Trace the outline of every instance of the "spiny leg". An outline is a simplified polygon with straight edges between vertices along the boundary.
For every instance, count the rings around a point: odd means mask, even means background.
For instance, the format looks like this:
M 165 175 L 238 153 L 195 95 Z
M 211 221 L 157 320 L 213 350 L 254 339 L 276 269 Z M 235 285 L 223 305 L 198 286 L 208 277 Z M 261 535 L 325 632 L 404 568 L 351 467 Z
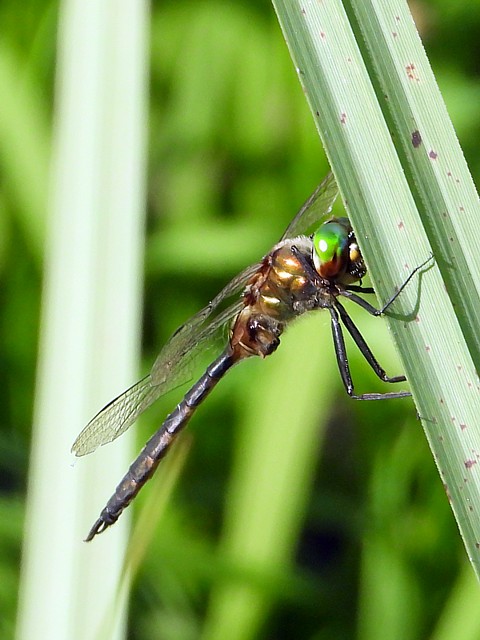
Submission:
M 395 301 L 409 283 L 416 273 L 418 273 L 426 264 L 432 260 L 432 255 L 429 258 L 412 270 L 409 275 L 399 288 L 387 301 L 379 310 L 354 292 L 370 294 L 374 293 L 374 289 L 370 287 L 363 287 L 354 285 L 350 285 L 347 289 L 343 290 L 340 295 L 346 297 L 360 306 L 373 316 L 379 316 L 385 313 L 388 309 Z
M 344 307 L 336 299 L 335 306 L 339 312 L 342 321 L 361 352 L 377 376 L 384 382 L 392 383 L 403 382 L 407 378 L 403 375 L 391 377 L 387 375 L 385 371 L 378 362 L 364 338 Z
M 336 311 L 333 307 L 328 307 L 331 314 L 331 324 L 333 340 L 337 362 L 342 380 L 348 395 L 353 397 L 354 393 L 354 388 L 351 376 L 350 371 L 344 338 L 338 315 Z
M 382 393 L 373 393 L 357 395 L 354 392 L 354 387 L 350 371 L 344 338 L 338 314 L 334 307 L 330 307 L 332 332 L 337 361 L 344 386 L 349 396 L 354 399 L 363 400 L 369 400 L 392 399 L 404 397 L 408 397 L 412 394 L 406 391 Z M 336 306 L 345 325 L 361 352 L 374 371 L 380 379 L 386 382 L 400 382 L 405 380 L 404 376 L 389 378 L 383 369 L 373 355 L 370 349 L 344 308 L 336 300 Z

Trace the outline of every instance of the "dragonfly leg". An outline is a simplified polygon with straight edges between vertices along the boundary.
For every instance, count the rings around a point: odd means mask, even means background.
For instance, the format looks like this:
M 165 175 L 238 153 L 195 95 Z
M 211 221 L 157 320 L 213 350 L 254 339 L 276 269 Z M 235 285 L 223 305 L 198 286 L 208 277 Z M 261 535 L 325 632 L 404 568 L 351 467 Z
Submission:
M 338 314 L 333 306 L 328 308 L 331 314 L 331 325 L 335 351 L 337 362 L 342 380 L 346 390 L 349 396 L 353 396 L 354 392 L 353 382 L 351 376 L 350 371 L 344 338 Z
M 369 294 L 375 292 L 371 287 L 365 288 L 353 285 L 349 286 L 348 289 L 342 290 L 339 294 L 353 301 L 360 306 L 373 316 L 379 316 L 385 313 L 388 309 L 395 301 L 416 274 L 433 259 L 433 256 L 429 256 L 429 258 L 412 270 L 410 274 L 398 289 L 379 310 L 354 292 L 367 293 Z
M 387 301 L 378 312 L 382 315 L 391 305 L 398 297 L 409 283 L 414 276 L 424 267 L 434 259 L 432 253 L 425 261 L 413 269 L 409 275 L 399 288 Z
M 374 288 L 372 287 L 364 287 L 360 285 L 347 285 L 349 286 L 345 288 L 349 291 L 356 292 L 364 294 L 374 294 L 375 292 Z
M 411 396 L 410 392 L 405 391 L 382 393 L 373 393 L 357 395 L 354 392 L 354 387 L 350 371 L 343 333 L 337 310 L 340 314 L 340 318 L 354 340 L 362 354 L 378 377 L 383 381 L 391 383 L 406 381 L 404 376 L 389 377 L 374 356 L 360 332 L 353 322 L 348 314 L 341 304 L 337 300 L 335 304 L 335 308 L 330 307 L 332 331 L 337 361 L 344 386 L 349 396 L 354 399 L 363 400 L 373 400 L 399 398 Z

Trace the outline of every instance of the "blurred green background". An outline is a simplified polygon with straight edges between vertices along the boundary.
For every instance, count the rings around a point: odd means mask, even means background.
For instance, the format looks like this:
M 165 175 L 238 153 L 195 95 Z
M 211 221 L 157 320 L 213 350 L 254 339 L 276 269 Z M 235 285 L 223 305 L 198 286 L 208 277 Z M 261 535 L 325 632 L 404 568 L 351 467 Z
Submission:
M 475 638 L 466 595 L 471 573 L 447 500 L 411 402 L 353 403 L 345 394 L 335 369 L 327 313 L 293 326 L 278 353 L 264 362 L 249 362 L 228 375 L 191 422 L 187 460 L 165 515 L 161 519 L 134 583 L 130 607 L 128 637 L 135 640 L 212 638 L 221 590 L 231 584 L 247 589 L 259 611 L 241 638 L 447 638 L 453 620 L 456 638 Z M 270 249 L 303 201 L 329 169 L 270 3 L 194 1 L 152 3 L 147 222 L 143 330 L 143 369 L 147 369 L 172 331 L 216 294 L 231 277 Z M 0 635 L 12 638 L 15 622 L 38 339 L 53 102 L 57 8 L 56 2 L 3 0 L 0 5 L 0 332 Z M 243 459 L 253 455 L 249 445 L 266 395 L 278 395 L 289 352 L 300 355 L 300 369 L 310 370 L 309 357 L 316 358 L 316 386 L 329 394 L 319 405 L 315 391 L 306 398 L 290 388 L 291 415 L 278 415 L 279 429 L 268 444 L 273 460 L 283 445 L 281 419 L 291 431 L 302 431 L 301 421 L 295 421 L 295 402 L 308 402 L 316 412 L 310 469 L 301 469 L 294 495 L 284 496 L 295 503 L 296 514 L 288 533 L 270 541 L 279 548 L 277 565 L 242 566 L 227 554 Z M 474 178 L 479 176 L 480 2 L 432 0 L 410 4 Z M 394 376 L 402 370 L 382 322 L 353 309 L 353 315 L 387 371 Z M 381 390 L 381 385 L 355 351 L 351 352 L 352 369 L 358 391 Z M 168 396 L 144 420 L 138 435 L 139 446 L 176 400 Z M 249 487 L 264 481 L 261 456 L 257 472 L 244 480 Z M 139 497 L 137 510 L 147 501 L 151 486 Z

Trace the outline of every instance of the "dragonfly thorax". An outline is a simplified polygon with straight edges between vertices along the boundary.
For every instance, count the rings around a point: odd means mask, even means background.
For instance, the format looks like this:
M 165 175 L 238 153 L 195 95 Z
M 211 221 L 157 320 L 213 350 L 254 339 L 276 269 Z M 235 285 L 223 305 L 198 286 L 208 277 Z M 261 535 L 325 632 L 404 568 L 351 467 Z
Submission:
M 363 278 L 366 273 L 366 268 L 352 228 L 347 218 L 333 218 L 320 227 L 313 237 L 313 259 L 316 270 L 323 278 L 345 284 L 350 284 Z
M 329 305 L 332 294 L 330 284 L 325 281 L 325 288 L 316 274 L 312 261 L 312 240 L 304 235 L 291 239 L 287 239 L 277 244 L 263 260 L 259 268 L 249 281 L 244 294 L 245 307 L 237 316 L 232 328 L 230 343 L 237 358 L 253 355 L 264 357 L 271 354 L 279 345 L 279 338 L 285 327 L 291 320 L 308 311 Z

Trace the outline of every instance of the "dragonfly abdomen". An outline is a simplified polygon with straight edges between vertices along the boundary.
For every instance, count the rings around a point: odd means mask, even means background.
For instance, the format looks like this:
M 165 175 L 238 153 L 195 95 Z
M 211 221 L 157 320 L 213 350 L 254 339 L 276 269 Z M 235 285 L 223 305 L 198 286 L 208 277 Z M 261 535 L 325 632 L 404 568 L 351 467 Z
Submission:
M 137 457 L 132 463 L 87 536 L 86 541 L 92 540 L 95 535 L 102 532 L 117 521 L 123 511 L 135 497 L 146 482 L 154 473 L 160 461 L 166 454 L 175 437 L 186 425 L 196 409 L 230 368 L 235 364 L 238 358 L 232 354 L 232 350 L 228 349 L 212 363 L 198 381 L 194 384 L 174 410 L 167 417 L 160 428 L 153 434 Z

